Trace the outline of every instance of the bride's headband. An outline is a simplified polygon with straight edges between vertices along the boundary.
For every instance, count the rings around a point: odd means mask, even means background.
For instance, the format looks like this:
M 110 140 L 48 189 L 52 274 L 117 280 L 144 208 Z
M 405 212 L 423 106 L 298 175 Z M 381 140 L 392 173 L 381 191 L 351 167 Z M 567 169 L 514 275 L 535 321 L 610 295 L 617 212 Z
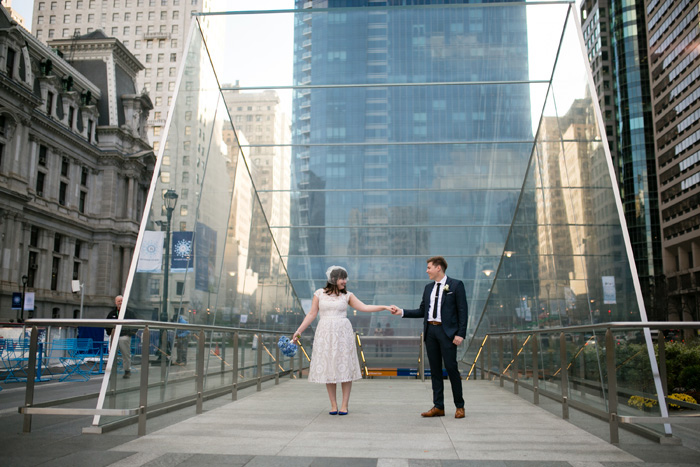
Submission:
M 338 274 L 333 275 L 333 272 L 337 270 L 341 270 L 345 272 L 345 276 L 347 277 L 347 270 L 341 266 L 339 266 L 333 265 L 328 268 L 326 272 L 326 275 L 328 283 L 335 285 L 337 281 L 338 277 Z

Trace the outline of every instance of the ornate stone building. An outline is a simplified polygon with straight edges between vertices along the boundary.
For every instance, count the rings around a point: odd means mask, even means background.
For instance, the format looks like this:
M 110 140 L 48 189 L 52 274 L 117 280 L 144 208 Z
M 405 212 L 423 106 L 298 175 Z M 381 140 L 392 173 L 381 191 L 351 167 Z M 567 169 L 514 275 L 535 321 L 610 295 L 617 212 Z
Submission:
M 147 138 L 146 122 L 153 106 L 147 94 L 136 90 L 136 76 L 144 67 L 117 39 L 107 37 L 99 31 L 71 40 L 58 40 L 46 46 L 11 19 L 4 7 L 0 11 L 0 321 L 16 320 L 21 313 L 11 305 L 12 292 L 22 292 L 23 277 L 26 277 L 26 292 L 35 292 L 34 312 L 24 311 L 23 318 L 72 318 L 80 315 L 80 293 L 72 293 L 72 280 L 82 283 L 84 295 L 83 318 L 103 318 L 113 305 L 113 298 L 124 288 L 155 159 Z

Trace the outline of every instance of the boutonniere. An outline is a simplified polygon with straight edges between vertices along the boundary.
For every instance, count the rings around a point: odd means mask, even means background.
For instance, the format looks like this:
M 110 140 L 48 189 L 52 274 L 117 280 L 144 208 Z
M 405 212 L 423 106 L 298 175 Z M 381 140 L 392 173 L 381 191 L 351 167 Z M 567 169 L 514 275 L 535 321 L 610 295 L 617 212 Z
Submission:
M 445 292 L 449 292 L 450 289 L 448 284 L 447 284 L 443 287 L 443 291 Z

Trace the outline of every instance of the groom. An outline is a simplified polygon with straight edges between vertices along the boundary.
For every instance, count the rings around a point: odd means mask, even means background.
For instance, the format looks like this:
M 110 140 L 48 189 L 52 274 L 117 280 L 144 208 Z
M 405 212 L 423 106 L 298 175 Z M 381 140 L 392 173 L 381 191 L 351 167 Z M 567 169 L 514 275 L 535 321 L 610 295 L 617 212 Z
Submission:
M 444 386 L 442 372 L 442 361 L 450 380 L 456 410 L 455 418 L 465 418 L 465 413 L 461 379 L 456 358 L 457 346 L 461 344 L 466 335 L 468 312 L 464 282 L 446 276 L 447 263 L 443 257 L 437 256 L 427 260 L 427 273 L 432 282 L 426 285 L 419 308 L 412 310 L 402 310 L 392 305 L 392 314 L 410 318 L 424 318 L 424 336 L 431 373 L 434 407 L 420 415 L 424 417 L 435 417 L 444 416 Z

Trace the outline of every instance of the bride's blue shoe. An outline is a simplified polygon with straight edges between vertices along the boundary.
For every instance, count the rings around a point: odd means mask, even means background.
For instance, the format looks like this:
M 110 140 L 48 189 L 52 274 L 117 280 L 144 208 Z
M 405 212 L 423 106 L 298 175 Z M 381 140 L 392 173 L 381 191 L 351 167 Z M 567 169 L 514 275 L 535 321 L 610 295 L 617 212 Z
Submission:
M 347 415 L 348 413 L 348 411 L 342 412 L 344 411 L 338 411 L 338 415 Z
M 329 415 L 337 415 L 338 413 L 337 409 L 336 411 L 329 411 Z

